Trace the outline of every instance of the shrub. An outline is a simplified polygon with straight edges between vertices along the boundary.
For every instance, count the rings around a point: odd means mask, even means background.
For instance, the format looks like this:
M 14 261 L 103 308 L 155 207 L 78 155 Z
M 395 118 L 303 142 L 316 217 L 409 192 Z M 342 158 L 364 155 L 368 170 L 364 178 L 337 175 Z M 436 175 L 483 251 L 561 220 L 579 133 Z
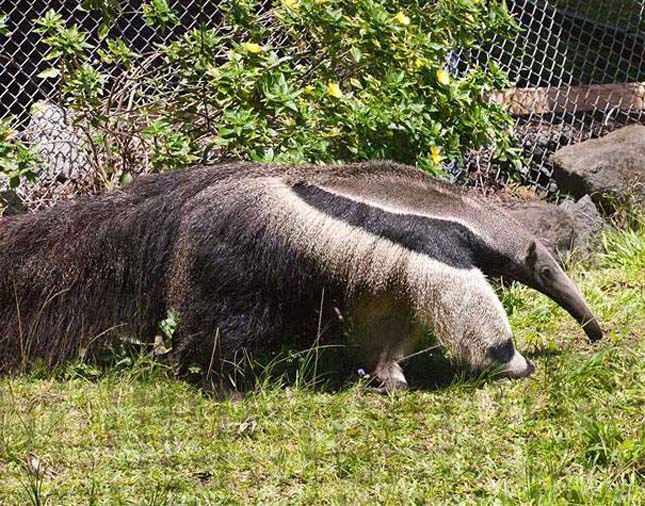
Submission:
M 502 1 L 458 0 L 423 1 L 359 0 L 351 2 L 331 0 L 281 0 L 268 9 L 265 2 L 256 0 L 227 1 L 223 4 L 220 21 L 213 26 L 198 26 L 142 55 L 110 33 L 111 19 L 118 14 L 119 1 L 101 2 L 85 0 L 86 7 L 100 6 L 107 20 L 95 45 L 90 34 L 67 24 L 54 10 L 35 22 L 50 49 L 47 58 L 52 66 L 40 74 L 43 79 L 57 79 L 61 105 L 76 111 L 74 122 L 85 131 L 93 163 L 111 185 L 134 173 L 174 169 L 202 160 L 245 159 L 266 162 L 325 162 L 388 158 L 440 173 L 441 162 L 460 158 L 466 149 L 493 146 L 501 160 L 515 156 L 509 142 L 511 119 L 500 106 L 487 101 L 486 92 L 508 85 L 504 75 L 493 63 L 484 69 L 467 60 L 468 53 L 496 37 L 506 37 L 516 28 Z M 169 30 L 180 22 L 165 0 L 145 1 L 140 11 L 146 23 L 158 30 Z M 447 63 L 458 49 L 467 72 L 448 72 Z
M 20 140 L 14 125 L 15 119 L 11 117 L 0 119 L 0 172 L 7 180 L 8 184 L 11 188 L 15 188 L 19 183 L 21 179 L 33 180 L 34 176 L 31 169 L 38 160 L 37 155 L 22 142 Z

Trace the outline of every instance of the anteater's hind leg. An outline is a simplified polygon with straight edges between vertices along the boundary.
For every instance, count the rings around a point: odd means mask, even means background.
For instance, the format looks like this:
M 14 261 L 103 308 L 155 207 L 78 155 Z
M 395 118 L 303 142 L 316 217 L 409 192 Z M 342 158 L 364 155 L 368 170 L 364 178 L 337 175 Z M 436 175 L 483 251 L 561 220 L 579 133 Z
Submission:
M 187 224 L 175 248 L 167 297 L 168 305 L 178 313 L 179 323 L 173 341 L 174 356 L 178 364 L 178 376 L 186 376 L 192 366 L 198 366 L 201 370 L 205 383 L 225 383 L 236 370 L 235 364 L 254 344 L 267 342 L 275 331 L 275 320 L 280 311 L 271 311 L 272 301 L 265 298 L 263 287 L 258 285 L 257 274 L 245 255 L 237 249 L 236 245 L 204 232 L 200 225 L 204 221 L 198 215 L 193 224 Z
M 192 304 L 183 305 L 179 312 L 180 321 L 174 341 L 176 343 L 175 356 L 178 363 L 178 376 L 186 376 L 191 366 L 198 366 L 201 371 L 203 386 L 208 389 L 228 389 L 237 387 L 244 374 L 244 361 L 248 352 L 252 352 L 261 344 L 266 344 L 271 341 L 277 331 L 279 324 L 275 317 L 276 312 L 269 303 L 257 300 L 250 304 L 230 299 L 218 302 L 211 299 L 192 300 Z
M 422 328 L 413 320 L 408 304 L 391 294 L 383 294 L 378 296 L 365 296 L 357 298 L 351 306 L 350 313 L 352 324 L 352 334 L 358 349 L 358 360 L 368 368 L 374 375 L 378 383 L 376 388 L 380 391 L 393 391 L 406 389 L 408 384 L 402 369 L 400 362 L 414 350 L 421 338 Z

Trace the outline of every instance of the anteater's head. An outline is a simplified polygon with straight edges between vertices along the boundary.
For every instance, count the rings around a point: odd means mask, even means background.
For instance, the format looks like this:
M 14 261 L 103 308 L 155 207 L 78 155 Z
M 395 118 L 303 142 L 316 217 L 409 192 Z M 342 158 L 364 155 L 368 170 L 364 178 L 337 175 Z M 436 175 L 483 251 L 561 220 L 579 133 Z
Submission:
M 579 290 L 546 247 L 523 226 L 500 209 L 493 209 L 486 207 L 487 212 L 482 214 L 478 224 L 483 231 L 477 262 L 484 274 L 515 280 L 546 295 L 563 308 L 578 321 L 591 341 L 596 341 L 602 338 L 602 330 Z
M 524 231 L 516 228 L 514 237 L 497 237 L 497 242 L 488 241 L 498 248 L 480 249 L 485 252 L 480 258 L 479 267 L 486 274 L 511 278 L 539 291 L 551 298 L 570 313 L 581 325 L 591 341 L 596 341 L 602 338 L 602 331 L 596 319 L 587 306 L 586 302 L 574 283 L 567 275 L 547 248 Z M 529 376 L 534 370 L 533 364 L 519 353 L 513 345 L 512 334 L 507 319 L 497 317 L 503 310 L 499 301 L 492 292 L 489 296 L 484 293 L 488 285 L 483 283 L 479 288 L 474 281 L 470 283 L 461 283 L 471 292 L 478 289 L 471 298 L 478 301 L 469 305 L 469 312 L 476 312 L 466 321 L 478 321 L 477 329 L 464 328 L 464 337 L 463 342 L 452 343 L 457 347 L 453 352 L 461 362 L 476 370 L 497 370 L 500 375 L 517 378 Z
M 566 310 L 578 321 L 591 341 L 596 341 L 602 338 L 602 331 L 595 317 L 589 309 L 585 300 L 574 283 L 567 275 L 547 248 L 535 240 L 529 240 L 513 261 L 506 264 L 506 268 L 499 272 L 502 276 L 507 276 L 541 292 L 549 297 Z

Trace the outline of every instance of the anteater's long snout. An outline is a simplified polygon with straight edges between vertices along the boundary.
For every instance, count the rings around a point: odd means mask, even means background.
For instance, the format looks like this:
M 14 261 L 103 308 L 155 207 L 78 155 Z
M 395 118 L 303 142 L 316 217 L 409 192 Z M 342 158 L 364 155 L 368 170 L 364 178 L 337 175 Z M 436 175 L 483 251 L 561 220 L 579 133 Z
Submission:
M 572 317 L 578 321 L 591 341 L 594 342 L 602 338 L 603 333 L 595 317 L 588 307 L 586 302 L 574 283 L 566 274 L 563 270 L 559 269 L 553 275 L 554 279 L 547 285 L 546 283 L 539 289 L 566 310 L 567 310 Z

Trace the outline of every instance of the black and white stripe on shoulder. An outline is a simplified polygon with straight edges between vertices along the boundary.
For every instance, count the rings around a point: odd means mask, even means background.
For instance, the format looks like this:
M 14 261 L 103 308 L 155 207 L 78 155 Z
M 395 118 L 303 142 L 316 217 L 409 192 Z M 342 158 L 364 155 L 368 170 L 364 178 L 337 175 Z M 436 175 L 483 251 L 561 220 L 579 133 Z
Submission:
M 486 246 L 466 225 L 451 220 L 428 217 L 415 214 L 391 212 L 376 206 L 372 206 L 363 201 L 356 201 L 347 196 L 335 194 L 315 185 L 297 184 L 292 187 L 292 191 L 308 205 L 334 218 L 352 226 L 358 227 L 374 235 L 398 244 L 410 250 L 424 255 L 454 268 L 469 269 L 475 266 L 474 253 Z

